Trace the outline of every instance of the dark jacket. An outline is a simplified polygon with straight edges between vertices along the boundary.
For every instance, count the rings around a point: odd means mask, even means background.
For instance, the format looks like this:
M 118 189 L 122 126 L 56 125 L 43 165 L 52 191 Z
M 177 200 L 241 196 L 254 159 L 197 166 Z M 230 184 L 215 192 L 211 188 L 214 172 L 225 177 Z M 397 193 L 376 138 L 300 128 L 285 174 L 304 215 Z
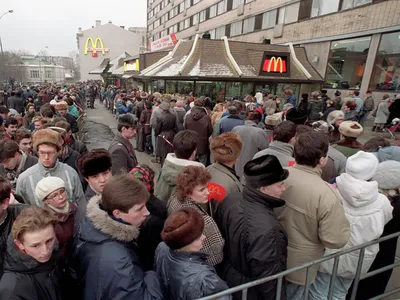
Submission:
M 239 117 L 238 115 L 230 115 L 225 119 L 221 119 L 220 126 L 220 134 L 224 133 L 225 132 L 231 132 L 233 128 L 240 125 L 244 125 L 244 120 Z
M 150 117 L 151 119 L 152 110 L 150 110 L 144 109 L 146 110 L 142 110 L 140 117 L 140 129 L 144 134 L 145 135 L 149 135 L 151 134 Z
M 186 116 L 186 110 L 183 108 L 181 108 L 175 107 L 176 119 L 177 123 L 178 131 L 181 131 L 185 129 L 183 123 L 184 125 L 185 114 Z
M 0 164 L 0 176 L 4 176 L 5 177 L 9 180 L 14 190 L 16 187 L 17 180 L 20 174 L 21 174 L 31 167 L 37 164 L 38 162 L 38 158 L 34 156 L 29 155 L 23 152 L 23 156 L 26 158 L 22 157 L 21 160 L 21 164 L 23 160 L 25 162 L 22 167 L 20 163 L 21 168 L 16 170 L 11 170 L 5 169 L 3 164 Z
M 157 247 L 156 254 L 156 270 L 160 277 L 165 289 L 165 299 L 172 300 L 192 300 L 197 299 L 220 292 L 228 288 L 227 284 L 218 276 L 214 268 L 206 262 L 206 254 L 199 252 L 181 252 L 172 250 L 163 242 Z M 230 295 L 218 299 L 231 299 Z
M 389 110 L 389 115 L 387 123 L 390 124 L 394 118 L 400 118 L 400 99 L 397 99 L 390 105 Z
M 14 98 L 12 97 L 8 98 L 7 102 L 9 110 L 10 109 L 14 109 L 21 115 L 23 115 L 25 111 L 25 102 L 23 98 L 15 96 Z
M 127 140 L 119 133 L 115 135 L 113 140 L 112 140 L 108 150 L 111 156 L 112 160 L 112 171 L 113 175 L 119 174 L 122 172 L 128 172 L 136 166 L 138 162 L 135 154 L 133 145 Z
M 198 133 L 197 148 L 197 154 L 201 155 L 206 154 L 210 152 L 209 147 L 209 137 L 211 136 L 212 132 L 211 118 L 207 114 L 205 108 L 201 107 L 194 106 L 191 111 L 191 113 L 187 115 L 184 126 L 188 130 L 192 130 Z
M 7 248 L 7 240 L 9 235 L 11 231 L 12 226 L 16 218 L 24 208 L 29 207 L 28 205 L 10 205 L 7 209 L 7 216 L 3 223 L 0 226 L 0 278 L 2 277 L 3 273 L 3 263 Z
M 226 242 L 223 265 L 222 278 L 226 280 L 229 286 L 232 287 L 282 272 L 286 270 L 287 252 L 288 241 L 286 232 L 278 220 L 273 209 L 284 205 L 285 201 L 263 194 L 257 190 L 245 186 L 243 192 L 230 195 L 218 206 L 217 213 L 215 218 L 217 223 Z M 256 300 L 259 299 L 275 299 L 277 282 L 271 281 L 248 290 L 248 299 Z M 282 299 L 286 299 L 285 287 L 282 290 Z
M 61 162 L 68 165 L 72 168 L 79 174 L 79 171 L 77 167 L 76 163 L 80 155 L 80 153 L 79 153 L 71 148 L 72 147 L 67 146 L 68 148 L 67 152 L 65 156 L 66 157 L 60 157 L 59 160 Z
M 322 113 L 324 108 L 323 105 L 323 103 L 321 99 L 312 99 L 310 100 L 309 100 L 307 112 L 308 112 L 308 120 L 312 121 L 316 121 L 320 119 L 321 117 L 320 113 Z
M 155 253 L 158 244 L 162 241 L 161 236 L 161 232 L 163 229 L 165 221 L 167 217 L 167 210 L 165 202 L 152 195 L 150 197 L 146 204 L 147 209 L 150 213 L 150 216 L 146 220 L 141 227 L 140 233 L 138 238 L 137 243 L 139 247 L 139 256 L 142 267 L 144 271 L 151 270 L 153 269 Z
M 63 272 L 58 259 L 58 245 L 55 244 L 52 256 L 48 262 L 44 263 L 39 263 L 33 258 L 25 254 L 18 250 L 14 243 L 11 234 L 7 243 L 7 251 L 4 264 L 4 273 L 0 283 L 0 300 L 49 300 L 72 299 L 68 291 L 72 292 L 77 290 L 75 286 L 69 286 L 67 291 L 68 282 L 67 277 Z
M 61 117 L 64 117 L 66 119 L 69 124 L 70 124 L 72 133 L 77 133 L 79 130 L 79 128 L 77 123 L 77 119 L 72 114 L 68 113 L 65 115 Z
M 365 98 L 363 105 L 362 112 L 362 113 L 366 113 L 374 110 L 375 104 L 374 100 L 371 95 L 370 97 Z
M 86 144 L 82 142 L 71 137 L 71 139 L 69 143 L 68 144 L 69 147 L 76 151 L 81 155 L 87 153 L 88 151 Z
M 145 106 L 145 100 L 141 100 L 141 101 L 137 103 L 135 110 L 135 114 L 138 120 L 139 119 L 140 119 L 142 111 L 144 111 L 145 107 L 144 104 Z
M 103 300 L 120 300 L 141 299 L 145 300 L 156 299 L 163 299 L 162 291 L 158 275 L 154 271 L 144 272 L 139 262 L 138 251 L 135 241 L 139 234 L 139 228 L 116 220 L 110 217 L 105 211 L 100 208 L 100 196 L 96 196 L 89 201 L 87 208 L 87 213 L 81 224 L 74 241 L 73 254 L 76 263 L 76 267 L 79 281 L 82 287 L 84 300 L 102 299 Z
M 155 130 L 155 136 L 157 137 L 156 148 L 156 155 L 161 158 L 165 159 L 168 153 L 173 153 L 173 147 L 162 138 L 163 135 L 165 139 L 167 139 L 171 144 L 175 135 L 178 131 L 176 123 L 176 115 L 168 111 L 161 111 L 160 116 L 159 116 Z

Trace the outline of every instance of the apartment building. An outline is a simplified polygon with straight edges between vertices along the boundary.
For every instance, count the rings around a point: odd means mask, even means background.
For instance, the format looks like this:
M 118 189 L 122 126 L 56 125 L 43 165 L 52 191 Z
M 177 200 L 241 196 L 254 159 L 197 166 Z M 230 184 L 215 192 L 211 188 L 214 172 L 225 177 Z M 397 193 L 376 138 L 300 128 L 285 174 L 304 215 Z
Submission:
M 152 42 L 174 33 L 178 39 L 193 39 L 197 34 L 210 33 L 212 39 L 219 39 L 226 35 L 230 40 L 259 43 L 267 41 L 273 44 L 283 44 L 290 43 L 305 47 L 308 58 L 312 65 L 324 79 L 323 87 L 333 94 L 335 90 L 348 91 L 359 90 L 362 96 L 368 90 L 373 90 L 378 99 L 385 93 L 400 93 L 400 0 L 220 0 L 148 0 L 148 43 Z

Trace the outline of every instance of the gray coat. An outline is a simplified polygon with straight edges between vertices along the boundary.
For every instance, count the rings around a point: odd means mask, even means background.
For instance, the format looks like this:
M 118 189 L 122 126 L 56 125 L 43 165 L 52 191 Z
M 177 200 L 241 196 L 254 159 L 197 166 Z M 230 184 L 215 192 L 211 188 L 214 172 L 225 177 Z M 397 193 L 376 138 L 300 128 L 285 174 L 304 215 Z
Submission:
M 108 150 L 111 156 L 112 162 L 112 171 L 113 175 L 119 174 L 123 172 L 128 172 L 136 166 L 138 162 L 135 153 L 133 145 L 127 140 L 119 133 L 115 135 L 115 136 L 110 145 Z
M 251 160 L 256 153 L 269 147 L 269 138 L 266 132 L 262 129 L 258 127 L 258 125 L 251 121 L 245 121 L 244 125 L 237 126 L 233 128 L 232 132 L 236 133 L 241 137 L 242 143 L 242 151 L 235 166 L 236 173 L 239 177 L 243 177 L 243 171 L 245 164 Z
M 378 106 L 377 109 L 377 111 L 374 123 L 377 124 L 386 124 L 389 115 L 388 102 L 386 101 L 381 101 Z
M 222 186 L 226 189 L 226 196 L 227 196 L 232 193 L 238 192 L 242 192 L 243 190 L 243 186 L 239 179 L 240 178 L 225 166 L 217 162 L 207 167 L 207 169 L 211 176 L 211 182 L 212 182 L 216 183 Z
M 290 167 L 293 163 L 294 165 L 295 160 L 293 156 L 293 145 L 286 143 L 274 140 L 269 146 L 269 148 L 259 152 L 254 155 L 253 159 L 255 159 L 268 154 L 269 155 L 273 155 L 277 157 L 283 168 L 285 168 Z

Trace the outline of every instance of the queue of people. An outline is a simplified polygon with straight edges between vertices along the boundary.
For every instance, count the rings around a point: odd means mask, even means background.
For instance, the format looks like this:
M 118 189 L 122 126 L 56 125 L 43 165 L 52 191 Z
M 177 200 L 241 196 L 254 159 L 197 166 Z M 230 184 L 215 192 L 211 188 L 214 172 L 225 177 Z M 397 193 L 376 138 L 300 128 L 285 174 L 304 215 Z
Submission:
M 64 89 L 45 98 L 50 103 L 41 105 L 37 116 L 31 116 L 29 103 L 21 114 L 30 115 L 25 128 L 16 121 L 8 119 L 0 147 L 0 299 L 199 299 L 245 283 L 270 276 L 336 252 L 399 231 L 400 150 L 382 138 L 374 138 L 363 145 L 359 140 L 364 127 L 354 119 L 346 120 L 347 115 L 360 116 L 359 99 L 343 102 L 329 100 L 324 92 L 313 92 L 310 102 L 304 94 L 298 107 L 295 93 L 288 90 L 279 102 L 265 91 L 255 97 L 247 96 L 245 102 L 238 99 L 214 105 L 209 98 L 190 96 L 184 101 L 177 95 L 148 94 L 142 91 L 117 89 L 91 82 Z M 88 97 L 89 108 L 96 108 L 95 100 L 98 95 L 106 107 L 118 103 L 117 132 L 108 149 L 89 149 L 74 137 L 73 120 L 76 111 L 69 112 L 71 94 L 77 92 Z M 305 270 L 288 273 L 281 285 L 274 280 L 249 288 L 248 299 L 274 299 L 279 292 L 281 299 L 304 299 L 307 290 L 312 299 L 326 299 L 332 276 L 333 259 L 312 267 L 307 275 Z M 334 283 L 334 299 L 346 299 L 356 274 L 359 251 L 341 257 Z M 361 274 L 389 265 L 395 259 L 396 239 L 366 248 Z M 390 271 L 360 281 L 356 299 L 378 296 L 387 286 Z M 137 159 L 136 151 L 148 151 L 162 167 L 158 173 Z M 241 299 L 240 292 L 219 299 Z M 336 109 L 343 104 L 347 112 Z M 136 136 L 136 149 L 131 141 Z M 58 115 L 50 117 L 54 108 Z M 326 121 L 321 119 L 327 110 Z M 42 88 L 47 92 L 54 88 Z

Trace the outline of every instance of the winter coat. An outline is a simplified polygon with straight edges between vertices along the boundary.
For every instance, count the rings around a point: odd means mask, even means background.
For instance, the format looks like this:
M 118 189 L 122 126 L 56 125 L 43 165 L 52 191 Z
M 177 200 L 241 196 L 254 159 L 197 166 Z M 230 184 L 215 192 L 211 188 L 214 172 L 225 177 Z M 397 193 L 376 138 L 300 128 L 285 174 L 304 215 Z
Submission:
M 150 195 L 150 197 L 146 204 L 146 206 L 150 214 L 141 227 L 139 237 L 138 235 L 137 243 L 139 247 L 139 257 L 142 267 L 144 271 L 151 270 L 153 269 L 155 253 L 157 247 L 160 242 L 162 242 L 161 235 L 167 215 L 166 203 L 153 195 Z
M 160 277 L 165 289 L 165 299 L 172 300 L 193 300 L 208 296 L 222 291 L 228 289 L 227 285 L 217 274 L 215 269 L 206 262 L 207 255 L 200 252 L 191 252 L 175 251 L 171 249 L 163 242 L 157 247 L 156 256 L 156 270 Z M 218 299 L 225 300 L 232 299 L 229 295 Z
M 34 112 L 30 114 L 26 113 L 23 119 L 23 127 L 28 128 L 29 128 L 29 126 L 32 122 L 32 121 L 36 114 L 35 112 Z
M 204 220 L 204 229 L 203 234 L 206 236 L 201 252 L 208 254 L 207 261 L 210 265 L 215 266 L 223 261 L 223 251 L 225 242 L 216 223 L 215 222 L 212 217 L 207 214 L 203 208 L 188 197 L 182 201 L 178 200 L 174 194 L 169 200 L 167 204 L 168 214 L 169 215 L 176 211 L 186 207 L 189 207 L 194 209 L 200 213 Z
M 264 103 L 263 110 L 265 113 L 265 115 L 271 115 L 275 113 L 276 111 L 277 106 L 276 101 L 273 100 L 273 99 L 269 99 Z
M 212 130 L 211 119 L 207 114 L 205 108 L 199 107 L 194 106 L 191 111 L 191 112 L 186 118 L 185 125 L 185 129 L 194 131 L 198 133 L 197 146 L 197 154 L 201 155 L 203 154 L 207 154 L 210 152 L 209 147 L 209 138 L 212 134 Z
M 332 145 L 333 148 L 339 151 L 347 158 L 353 155 L 362 149 L 363 145 L 356 140 L 350 139 L 342 139 Z
M 285 191 L 282 198 L 287 202 L 284 207 L 275 210 L 280 221 L 287 233 L 289 239 L 287 269 L 292 268 L 322 257 L 326 248 L 338 249 L 343 247 L 348 242 L 350 235 L 350 227 L 339 198 L 333 187 L 329 183 L 325 182 L 321 179 L 321 169 L 317 167 L 313 168 L 306 166 L 297 164 L 289 169 L 289 176 L 285 181 Z M 300 271 L 294 272 L 286 276 L 286 280 L 297 285 L 304 285 L 306 280 L 306 269 Z M 314 282 L 317 274 L 318 266 L 314 266 L 310 268 L 310 284 Z
M 101 209 L 100 204 L 101 196 L 95 196 L 88 203 L 86 215 L 81 224 L 74 241 L 73 256 L 76 262 L 76 269 L 83 292 L 83 300 L 103 299 L 116 300 L 141 299 L 145 300 L 156 299 L 163 299 L 161 287 L 158 276 L 154 271 L 144 272 L 139 262 L 138 253 L 138 249 L 135 242 L 139 234 L 139 229 L 135 226 L 117 221 L 110 217 L 107 212 Z
M 142 130 L 145 136 L 146 135 L 150 135 L 151 133 L 150 119 L 151 117 L 152 111 L 150 110 L 144 109 L 146 110 L 143 110 L 140 116 L 140 130 Z
M 374 100 L 371 95 L 370 97 L 367 97 L 364 101 L 362 111 L 365 114 L 366 113 L 374 110 Z
M 377 152 L 374 152 L 374 153 L 377 157 L 380 163 L 381 162 L 391 160 L 399 161 L 400 163 L 400 147 L 396 146 L 387 146 L 389 147 L 379 148 Z
M 322 113 L 324 108 L 323 105 L 323 103 L 321 99 L 310 99 L 308 103 L 308 107 L 307 111 L 308 113 L 308 120 L 313 121 L 315 121 L 320 120 L 321 116 L 320 113 Z
M 137 102 L 135 110 L 135 112 L 137 119 L 140 119 L 141 115 L 141 114 L 145 109 L 145 100 L 141 100 L 140 102 Z
M 345 112 L 344 115 L 344 121 L 358 121 L 358 115 L 357 110 L 351 110 L 353 111 Z
M 289 95 L 286 99 L 286 104 L 292 104 L 295 108 L 297 104 L 297 100 L 295 94 L 291 94 L 293 95 Z
M 161 170 L 158 174 L 155 186 L 155 191 L 154 193 L 156 197 L 167 202 L 174 193 L 175 195 L 176 185 L 176 181 L 177 177 L 183 170 L 187 166 L 198 166 L 204 167 L 204 165 L 198 162 L 182 159 L 177 158 L 174 153 L 169 153 L 166 158 Z
M 217 123 L 222 117 L 223 112 L 213 112 L 211 116 L 211 121 L 213 129 Z
M 74 104 L 68 107 L 68 113 L 72 115 L 77 119 L 79 118 L 79 113 L 77 108 Z
M 388 119 L 389 113 L 388 105 L 388 101 L 384 100 L 378 104 L 376 116 L 374 122 L 376 124 L 386 124 Z
M 175 135 L 178 131 L 176 123 L 176 116 L 169 111 L 161 111 L 160 117 L 158 118 L 157 123 L 155 130 L 155 136 L 157 137 L 156 148 L 156 156 L 160 157 L 165 159 L 168 153 L 173 153 L 173 147 L 162 138 L 163 137 L 169 141 L 172 144 Z
M 70 166 L 72 168 L 78 173 L 79 172 L 78 168 L 76 164 L 77 161 L 80 156 L 80 153 L 72 149 L 71 147 L 67 146 L 68 148 L 65 157 L 59 157 L 59 161 Z
M 226 280 L 229 286 L 232 287 L 279 273 L 286 270 L 287 250 L 288 241 L 287 234 L 274 213 L 274 209 L 285 204 L 283 200 L 266 195 L 257 190 L 245 186 L 242 193 L 236 193 L 229 196 L 219 205 L 215 219 L 226 241 L 226 245 L 224 253 L 224 259 L 222 271 L 222 278 Z M 256 300 L 269 299 L 275 299 L 277 282 L 271 281 L 248 290 L 248 299 Z M 286 299 L 285 287 L 281 292 L 282 299 Z M 234 299 L 238 299 L 239 295 L 235 295 Z
M 244 173 L 244 168 L 245 164 L 251 160 L 256 153 L 269 147 L 268 135 L 263 129 L 259 128 L 257 124 L 252 121 L 245 121 L 245 124 L 237 126 L 232 129 L 232 132 L 237 133 L 241 137 L 242 145 L 242 150 L 238 159 L 235 165 L 235 169 L 238 176 L 242 177 Z
M 129 113 L 129 109 L 125 104 L 121 102 L 122 103 L 117 104 L 117 110 L 120 115 L 124 114 Z
M 389 110 L 388 124 L 391 123 L 394 118 L 400 118 L 400 99 L 397 99 L 390 105 Z
M 119 132 L 114 137 L 109 146 L 108 150 L 111 156 L 112 162 L 112 171 L 113 175 L 119 174 L 124 172 L 128 172 L 136 166 L 138 162 L 135 153 L 134 148 L 130 141 L 125 139 Z
M 295 161 L 294 157 L 293 156 L 293 145 L 275 140 L 270 143 L 269 148 L 266 149 L 259 152 L 254 155 L 253 159 L 255 159 L 265 155 L 273 155 L 277 157 L 282 167 L 286 168 L 287 167 L 294 165 Z
M 4 273 L 0 281 L 0 300 L 52 300 L 73 299 L 69 293 L 77 289 L 75 286 L 68 286 L 66 276 L 59 265 L 58 258 L 59 256 L 57 243 L 55 244 L 52 256 L 48 262 L 44 263 L 40 263 L 30 256 L 21 252 L 16 246 L 11 235 L 10 235 L 7 242 L 7 251 L 4 263 Z
M 226 191 L 226 197 L 233 193 L 240 192 L 243 190 L 243 186 L 241 182 L 240 183 L 240 178 L 235 171 L 235 170 L 228 167 L 220 163 L 217 162 L 207 167 L 208 172 L 211 176 L 211 182 L 216 183 L 224 187 Z
M 14 98 L 12 97 L 9 98 L 7 102 L 8 104 L 8 108 L 10 109 L 14 109 L 21 115 L 23 115 L 25 112 L 25 100 L 21 97 L 19 97 L 15 96 Z
M 21 152 L 23 154 L 22 155 L 19 167 L 15 170 L 11 170 L 5 169 L 4 165 L 0 163 L 0 175 L 5 177 L 9 180 L 14 190 L 16 187 L 17 180 L 20 174 L 21 174 L 31 167 L 37 164 L 38 162 L 38 158 Z
M 76 151 L 81 155 L 87 153 L 88 151 L 86 144 L 82 142 L 71 137 L 71 139 L 69 143 L 68 144 L 69 147 Z
M 77 125 L 77 120 L 72 114 L 68 113 L 66 115 L 62 116 L 62 117 L 66 119 L 69 124 L 70 124 L 72 133 L 77 133 L 79 130 L 78 123 Z
M 337 188 L 341 196 L 344 210 L 347 218 L 350 224 L 350 239 L 344 247 L 339 249 L 325 249 L 325 255 L 329 255 L 339 251 L 351 248 L 373 240 L 378 238 L 382 235 L 385 224 L 389 222 L 392 218 L 392 212 L 393 208 L 385 195 L 378 193 L 378 183 L 375 181 L 369 181 L 359 180 L 346 173 L 336 178 Z M 359 258 L 359 252 L 355 251 L 341 256 L 339 262 L 337 276 L 343 277 L 349 279 L 355 278 L 356 271 Z M 379 250 L 379 245 L 375 244 L 366 248 L 361 273 L 365 275 L 372 264 Z M 332 274 L 334 259 L 322 263 L 320 267 L 321 272 Z
M 221 134 L 225 132 L 231 132 L 233 128 L 240 125 L 244 125 L 244 120 L 242 119 L 237 115 L 229 115 L 228 117 L 224 119 L 222 118 L 220 122 L 220 134 Z
M 55 232 L 58 242 L 59 242 L 60 252 L 62 256 L 69 259 L 71 255 L 73 239 L 75 219 L 76 204 L 70 204 L 69 211 L 66 213 L 60 213 L 53 210 L 49 207 L 47 208 L 51 211 L 56 215 L 58 219 L 58 223 L 54 227 Z
M 333 161 L 334 167 L 334 175 L 331 177 L 334 178 L 340 175 L 345 172 L 345 169 L 347 161 L 347 157 L 342 153 L 336 149 L 331 146 L 329 146 L 328 151 L 328 157 Z
M 7 240 L 12 228 L 12 226 L 15 220 L 20 213 L 23 209 L 29 207 L 28 205 L 23 205 L 17 204 L 19 205 L 9 205 L 7 209 L 7 215 L 5 219 L 1 225 L 0 223 L 0 278 L 2 277 L 3 273 L 3 263 L 7 248 Z
M 178 131 L 180 131 L 184 130 L 184 124 L 183 126 L 184 121 L 184 117 L 186 113 L 185 109 L 184 108 L 176 107 L 174 109 L 176 115 L 176 119 Z
M 28 169 L 19 176 L 17 181 L 16 192 L 17 194 L 22 196 L 27 204 L 43 207 L 43 202 L 36 198 L 35 189 L 38 182 L 45 177 L 53 176 L 61 178 L 65 183 L 69 201 L 73 203 L 78 203 L 81 201 L 85 201 L 85 197 L 83 191 L 80 179 L 76 171 L 69 166 L 57 160 L 55 166 L 52 168 L 45 168 L 40 161 L 35 165 Z

